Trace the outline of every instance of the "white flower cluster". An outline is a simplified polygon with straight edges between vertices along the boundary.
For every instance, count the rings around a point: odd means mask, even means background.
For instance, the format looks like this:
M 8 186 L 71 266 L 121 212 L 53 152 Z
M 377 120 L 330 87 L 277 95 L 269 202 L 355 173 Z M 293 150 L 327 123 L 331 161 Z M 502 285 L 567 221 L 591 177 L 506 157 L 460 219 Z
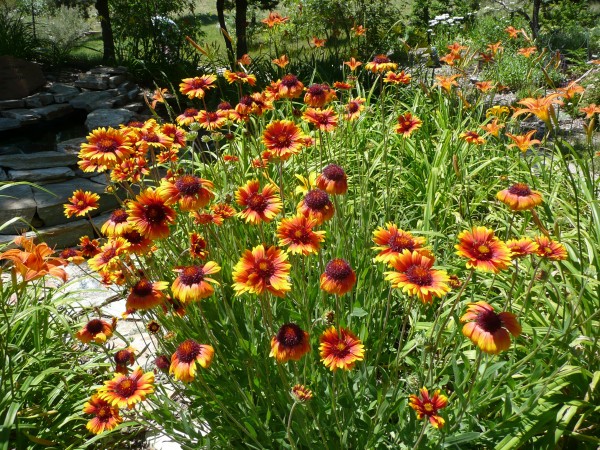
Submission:
M 452 17 L 451 18 L 449 14 L 442 14 L 429 21 L 429 25 L 430 27 L 434 27 L 439 24 L 448 25 L 453 26 L 451 25 L 457 24 L 464 20 L 464 16 L 458 16 Z

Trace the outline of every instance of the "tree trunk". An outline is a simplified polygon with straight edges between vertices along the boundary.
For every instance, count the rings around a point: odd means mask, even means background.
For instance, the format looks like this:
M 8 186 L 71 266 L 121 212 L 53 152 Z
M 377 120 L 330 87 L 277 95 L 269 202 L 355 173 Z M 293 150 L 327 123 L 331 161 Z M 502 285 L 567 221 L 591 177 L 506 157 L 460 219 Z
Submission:
M 234 64 L 233 58 L 234 52 L 232 44 L 229 38 L 229 34 L 226 26 L 224 12 L 224 0 L 217 0 L 216 4 L 217 10 L 218 20 L 219 26 L 220 26 L 227 50 L 228 57 L 232 65 Z
M 542 0 L 533 0 L 533 9 L 530 24 L 533 39 L 537 39 L 539 31 L 539 16 Z
M 114 63 L 116 59 L 115 52 L 114 39 L 111 22 L 110 20 L 108 0 L 96 0 L 95 6 L 100 20 L 102 34 L 103 48 L 103 63 Z
M 236 15 L 235 19 L 236 31 L 236 38 L 237 42 L 236 51 L 236 56 L 239 60 L 243 55 L 248 53 L 247 32 L 247 22 L 248 0 L 236 0 Z

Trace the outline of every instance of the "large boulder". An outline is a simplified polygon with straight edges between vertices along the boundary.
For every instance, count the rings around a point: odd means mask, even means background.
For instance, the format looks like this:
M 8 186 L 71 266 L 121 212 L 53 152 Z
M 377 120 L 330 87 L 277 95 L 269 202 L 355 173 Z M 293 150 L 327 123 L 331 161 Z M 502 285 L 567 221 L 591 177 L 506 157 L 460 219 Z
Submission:
M 134 112 L 124 109 L 98 109 L 98 110 L 91 112 L 87 117 L 85 124 L 88 130 L 93 130 L 100 127 L 109 127 L 118 128 L 120 124 L 125 124 L 131 120 L 134 116 Z
M 3 86 L 0 90 L 0 100 L 20 99 L 29 96 L 37 89 L 45 85 L 46 81 L 41 68 L 38 64 L 27 61 L 10 56 L 0 56 L 0 86 Z

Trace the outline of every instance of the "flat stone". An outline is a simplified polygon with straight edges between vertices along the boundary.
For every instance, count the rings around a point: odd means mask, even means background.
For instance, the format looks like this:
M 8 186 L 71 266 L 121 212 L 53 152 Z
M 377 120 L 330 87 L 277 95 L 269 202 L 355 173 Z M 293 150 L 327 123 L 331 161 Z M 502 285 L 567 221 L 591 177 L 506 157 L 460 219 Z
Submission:
M 144 108 L 144 104 L 140 102 L 136 102 L 134 103 L 130 103 L 123 106 L 123 110 L 124 109 L 134 112 L 139 112 L 143 110 Z
M 10 146 L 4 146 L 0 147 L 0 155 L 14 155 L 21 154 L 23 153 L 20 147 L 12 145 L 8 145 Z
M 38 235 L 40 239 L 46 242 L 51 248 L 62 249 L 75 246 L 79 244 L 79 238 L 85 235 L 92 236 L 94 232 L 91 223 L 85 219 L 81 219 L 70 222 L 50 227 L 43 228 L 38 230 Z
M 74 111 L 73 107 L 67 103 L 63 103 L 61 104 L 54 104 L 38 108 L 31 109 L 34 113 L 38 114 L 46 120 L 51 120 L 69 115 L 71 113 Z
M 18 120 L 21 125 L 31 124 L 37 122 L 41 120 L 41 116 L 30 109 L 13 109 L 0 112 L 0 116 L 7 118 Z
M 125 75 L 115 75 L 109 77 L 109 87 L 111 88 L 115 88 L 127 80 Z
M 10 56 L 0 56 L 0 86 L 3 86 L 0 90 L 0 100 L 20 99 L 29 95 L 39 88 L 43 86 L 46 82 L 40 65 L 34 63 Z
M 90 113 L 87 118 L 85 124 L 88 130 L 92 130 L 101 127 L 109 127 L 118 128 L 120 124 L 125 124 L 133 118 L 134 113 L 125 109 L 99 109 Z
M 77 109 L 83 109 L 89 112 L 93 111 L 98 108 L 98 104 L 100 104 L 116 95 L 112 92 L 102 91 L 88 91 L 81 93 L 69 101 L 70 105 Z
M 127 73 L 127 68 L 122 66 L 113 67 L 105 66 L 99 66 L 90 70 L 91 73 L 95 74 L 99 74 L 118 75 Z
M 23 99 L 27 108 L 40 108 L 54 103 L 54 97 L 52 93 L 46 92 L 41 92 L 30 96 Z
M 76 190 L 90 191 L 94 193 L 100 194 L 99 208 L 91 212 L 90 215 L 94 216 L 117 207 L 118 203 L 114 195 L 104 194 L 104 190 L 105 186 L 82 178 L 76 178 L 66 182 L 50 184 L 48 184 L 43 187 L 50 192 L 38 191 L 34 192 L 34 196 L 37 206 L 37 214 L 44 223 L 45 226 L 52 226 L 57 225 L 75 220 L 75 218 L 67 219 L 64 214 L 64 205 Z
M 25 107 L 25 103 L 23 99 L 15 99 L 11 100 L 4 100 L 0 101 L 0 110 L 11 109 L 16 109 L 23 108 Z
M 131 90 L 127 92 L 127 97 L 131 100 L 132 100 L 136 99 L 138 95 L 141 91 L 139 87 L 136 86 L 136 87 Z
M 32 187 L 28 185 L 16 185 L 0 190 L 0 225 L 18 216 L 23 220 L 18 220 L 6 227 L 0 230 L 0 234 L 19 234 L 24 230 L 29 230 L 29 224 L 32 220 L 36 211 L 36 204 Z
M 21 126 L 21 122 L 19 120 L 10 118 L 4 118 L 0 117 L 0 131 L 4 131 L 18 128 Z
M 78 159 L 77 155 L 67 154 L 54 151 L 48 151 L 32 154 L 6 155 L 0 156 L 0 166 L 6 168 L 18 170 L 33 169 L 55 167 L 68 166 L 77 164 Z
M 84 136 L 79 138 L 75 138 L 60 142 L 57 145 L 56 151 L 62 153 L 74 155 L 78 155 L 81 148 L 81 144 L 87 142 L 87 140 Z
M 114 99 L 114 107 L 122 108 L 120 107 L 122 107 L 130 101 L 128 97 L 125 95 L 117 95 Z
M 8 178 L 8 177 L 6 173 L 3 169 L 0 169 L 0 182 L 6 181 Z
M 60 83 L 55 83 L 49 87 L 48 91 L 54 95 L 54 101 L 57 103 L 63 103 L 67 102 L 76 97 L 80 94 L 80 90 L 74 86 Z
M 109 86 L 109 80 L 110 76 L 108 74 L 88 73 L 79 74 L 78 79 L 73 83 L 76 87 L 95 90 L 106 90 Z
M 25 170 L 9 170 L 8 173 L 9 179 L 13 181 L 27 181 L 37 183 L 61 180 L 75 177 L 75 173 L 69 167 L 54 167 L 50 168 Z

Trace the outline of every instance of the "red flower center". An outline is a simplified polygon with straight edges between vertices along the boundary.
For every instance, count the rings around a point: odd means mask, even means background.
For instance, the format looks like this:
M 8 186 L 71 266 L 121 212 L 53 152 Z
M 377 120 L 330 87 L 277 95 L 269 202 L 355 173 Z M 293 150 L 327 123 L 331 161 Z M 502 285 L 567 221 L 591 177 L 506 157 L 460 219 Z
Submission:
M 202 79 L 194 79 L 190 82 L 190 86 L 194 89 L 200 89 L 204 88 L 206 84 L 204 80 Z
M 516 184 L 515 184 L 509 188 L 509 193 L 516 195 L 520 197 L 523 197 L 531 195 L 531 191 L 528 185 L 523 183 L 518 183 Z
M 77 256 L 77 252 L 75 249 L 71 248 L 70 248 L 62 251 L 60 255 L 63 258 L 67 259 L 70 257 L 72 257 Z
M 405 234 L 398 233 L 394 233 L 388 240 L 388 247 L 395 252 L 401 252 L 406 249 L 412 252 L 414 249 L 414 240 Z
M 107 153 L 110 152 L 114 152 L 118 146 L 118 143 L 113 139 L 107 137 L 103 137 L 105 138 L 100 139 L 96 145 L 97 149 L 101 152 Z
M 292 348 L 297 346 L 303 343 L 304 337 L 304 333 L 301 328 L 297 324 L 289 323 L 282 326 L 279 331 L 277 335 L 276 339 L 282 347 Z
M 104 405 L 106 406 L 99 407 L 96 413 L 96 417 L 101 421 L 104 422 L 108 422 L 112 417 L 113 416 L 111 408 L 109 405 Z
M 423 412 L 428 415 L 433 415 L 435 411 L 435 410 L 434 406 L 429 402 L 424 402 L 423 405 Z
M 352 114 L 358 111 L 359 111 L 360 105 L 359 103 L 355 101 L 351 101 L 346 107 L 347 112 Z
M 310 241 L 310 237 L 309 232 L 306 228 L 302 227 L 302 228 L 298 227 L 295 231 L 294 230 L 291 237 L 294 242 L 305 243 L 311 242 Z
M 127 240 L 130 244 L 134 245 L 142 243 L 144 240 L 144 238 L 138 231 L 134 230 L 130 230 L 125 232 L 120 236 Z
M 308 90 L 308 92 L 311 96 L 316 97 L 323 96 L 325 95 L 325 91 L 322 85 L 318 84 L 313 84 Z
M 407 278 L 410 282 L 419 286 L 430 286 L 432 282 L 432 277 L 429 269 L 425 267 L 417 265 L 413 265 L 408 268 L 405 273 Z
M 249 96 L 244 96 L 240 99 L 239 104 L 249 107 L 251 107 L 254 102 L 253 98 Z
M 486 310 L 478 314 L 476 321 L 477 325 L 485 331 L 490 333 L 494 333 L 502 327 L 502 321 L 499 315 L 493 311 L 489 310 Z
M 94 335 L 99 333 L 103 331 L 103 322 L 99 319 L 93 319 L 87 323 L 86 328 L 87 331 Z
M 379 55 L 374 57 L 373 62 L 377 64 L 382 64 L 391 62 L 390 61 L 390 60 L 387 56 L 383 55 Z
M 486 261 L 492 259 L 493 255 L 492 251 L 487 243 L 475 243 L 473 247 L 473 251 L 476 259 Z
M 275 138 L 279 147 L 281 148 L 285 148 L 289 147 L 292 143 L 291 137 L 287 134 L 280 134 Z
M 148 222 L 152 224 L 157 224 L 161 223 L 165 220 L 167 215 L 162 204 L 152 204 L 145 206 L 145 217 Z
M 145 279 L 140 279 L 132 289 L 133 293 L 137 295 L 138 296 L 143 297 L 151 294 L 153 289 L 153 285 L 152 284 L 149 280 Z
M 110 221 L 117 224 L 126 222 L 128 217 L 128 215 L 126 211 L 122 209 L 117 209 L 119 210 L 116 210 L 111 214 Z
M 128 377 L 126 377 L 117 383 L 114 389 L 117 395 L 122 398 L 127 398 L 132 396 L 136 392 L 137 388 L 137 381 Z
M 204 273 L 201 266 L 191 266 L 189 267 L 185 267 L 182 271 L 179 276 L 182 284 L 189 286 L 200 283 L 204 278 Z
M 208 112 L 205 117 L 205 121 L 206 123 L 217 122 L 220 118 L 220 116 L 215 112 Z
M 344 359 L 349 353 L 349 349 L 348 345 L 344 342 L 343 341 L 339 341 L 336 345 L 332 347 L 332 352 L 334 355 L 336 359 Z
M 198 114 L 198 110 L 194 108 L 188 108 L 184 111 L 183 115 L 186 117 L 193 117 L 197 115 Z
M 143 141 L 150 142 L 159 142 L 160 140 L 157 134 L 153 132 L 147 132 L 149 133 L 145 133 L 141 138 Z
M 323 209 L 330 204 L 330 200 L 328 195 L 325 191 L 318 189 L 310 191 L 305 195 L 304 200 L 305 205 L 309 207 L 310 209 L 319 211 Z
M 155 360 L 156 367 L 162 370 L 166 370 L 170 367 L 170 362 L 168 357 L 164 355 L 159 355 Z
M 258 193 L 250 194 L 250 197 L 246 201 L 249 208 L 255 211 L 260 212 L 264 211 L 268 207 L 268 202 L 263 195 Z
M 272 262 L 267 259 L 262 259 L 255 264 L 255 269 L 257 273 L 261 278 L 266 279 L 271 277 L 275 273 L 275 269 Z
M 116 363 L 121 365 L 126 364 L 130 361 L 133 355 L 129 350 L 124 349 L 117 352 L 114 357 Z
M 348 262 L 343 259 L 334 259 L 327 264 L 325 271 L 325 273 L 328 277 L 337 281 L 343 281 L 352 274 L 352 270 Z
M 229 110 L 233 109 L 231 104 L 228 102 L 221 102 L 217 107 L 218 110 Z
M 289 74 L 283 77 L 281 81 L 281 85 L 290 88 L 298 85 L 298 79 L 295 75 Z
M 195 340 L 189 339 L 185 341 L 177 348 L 176 353 L 179 360 L 180 361 L 188 364 L 195 360 L 200 353 L 201 349 L 200 345 Z
M 175 186 L 179 192 L 186 196 L 192 196 L 198 193 L 201 189 L 202 185 L 200 181 L 197 177 L 190 175 L 184 175 L 175 182 Z
M 103 262 L 107 262 L 116 257 L 116 249 L 112 247 L 103 252 L 102 254 L 102 258 L 101 258 Z

